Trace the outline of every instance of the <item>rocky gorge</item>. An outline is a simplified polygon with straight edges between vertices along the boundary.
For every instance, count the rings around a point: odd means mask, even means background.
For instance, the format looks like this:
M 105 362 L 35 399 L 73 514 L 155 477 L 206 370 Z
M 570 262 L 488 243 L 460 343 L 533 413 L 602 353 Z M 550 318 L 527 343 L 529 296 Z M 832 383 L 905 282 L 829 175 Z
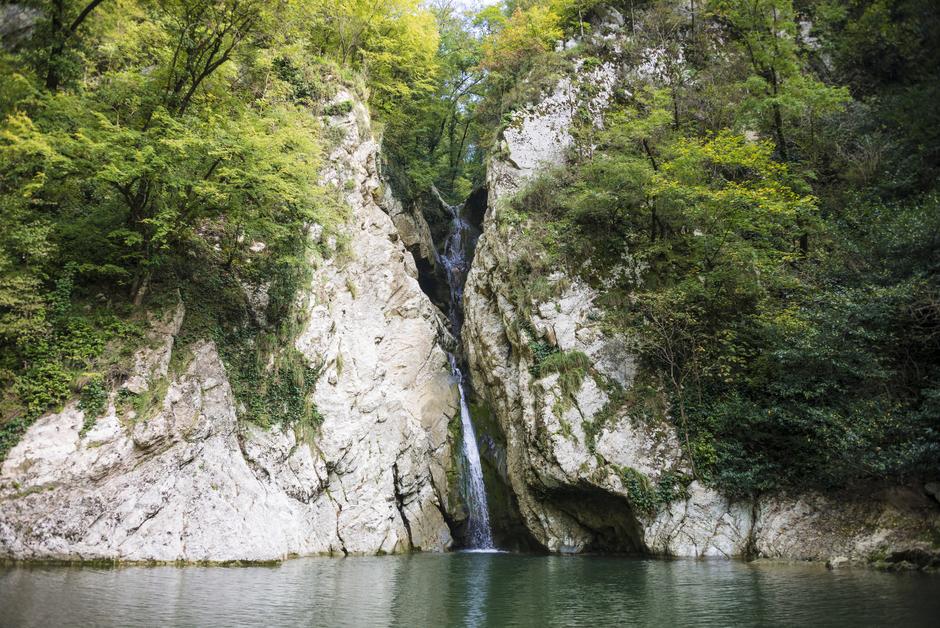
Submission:
M 259 425 L 245 420 L 215 337 L 180 339 L 189 312 L 180 295 L 148 313 L 145 343 L 132 354 L 126 378 L 108 393 L 105 412 L 95 419 L 73 398 L 34 421 L 0 466 L 0 558 L 20 560 L 211 563 L 276 561 L 305 555 L 374 555 L 445 551 L 474 546 L 480 502 L 497 547 L 556 554 L 608 553 L 660 557 L 769 559 L 930 569 L 939 569 L 940 492 L 935 484 L 862 483 L 837 490 L 774 490 L 750 497 L 729 496 L 697 476 L 667 394 L 657 391 L 664 413 L 652 418 L 626 403 L 644 369 L 633 338 L 610 325 L 597 288 L 561 265 L 540 276 L 537 290 L 516 272 L 525 262 L 527 232 L 513 217 L 512 200 L 534 180 L 566 165 L 572 151 L 586 149 L 577 129 L 603 130 L 608 109 L 641 83 L 670 86 L 662 48 L 650 47 L 624 54 L 631 30 L 620 11 L 597 11 L 587 38 L 603 58 L 579 58 L 532 101 L 509 114 L 485 160 L 485 175 L 462 205 L 449 205 L 434 186 L 405 201 L 371 119 L 367 98 L 347 84 L 331 97 L 319 119 L 337 139 L 328 151 L 319 183 L 339 196 L 347 210 L 337 237 L 314 227 L 308 236 L 331 254 L 318 261 L 295 301 L 303 317 L 291 344 L 316 378 L 308 401 L 318 414 L 318 425 Z M 468 478 L 467 434 L 483 465 L 479 482 Z M 246 298 L 262 318 L 269 294 L 246 288 Z M 128 407 L 126 394 L 146 397 L 150 407 Z M 623 273 L 643 274 L 636 260 L 625 260 Z M 554 44 L 563 52 L 584 43 L 571 38 Z
M 547 278 L 558 296 L 520 303 L 510 271 L 519 260 L 521 231 L 500 225 L 500 211 L 507 208 L 507 199 L 540 170 L 561 163 L 574 140 L 566 131 L 581 102 L 599 112 L 617 80 L 617 70 L 611 64 L 599 70 L 594 82 L 608 87 L 598 95 L 584 95 L 566 79 L 546 99 L 517 115 L 504 137 L 501 155 L 490 163 L 488 173 L 489 208 L 466 291 L 464 340 L 474 385 L 505 434 L 505 475 L 526 527 L 542 548 L 555 552 L 607 551 L 690 557 L 738 557 L 867 563 L 874 558 L 935 564 L 930 532 L 937 524 L 936 506 L 928 495 L 913 489 L 891 488 L 829 496 L 814 493 L 770 496 L 752 501 L 733 501 L 693 480 L 685 495 L 650 511 L 638 502 L 638 484 L 654 486 L 670 474 L 690 472 L 675 427 L 664 421 L 646 421 L 611 403 L 611 391 L 602 386 L 604 380 L 629 389 L 637 372 L 636 357 L 630 353 L 628 339 L 605 333 L 602 310 L 595 304 L 596 291 L 579 279 L 557 272 Z M 531 374 L 536 358 L 528 346 L 542 341 L 562 353 L 583 352 L 599 376 L 583 376 L 572 403 L 564 404 L 564 382 L 557 372 L 536 378 Z

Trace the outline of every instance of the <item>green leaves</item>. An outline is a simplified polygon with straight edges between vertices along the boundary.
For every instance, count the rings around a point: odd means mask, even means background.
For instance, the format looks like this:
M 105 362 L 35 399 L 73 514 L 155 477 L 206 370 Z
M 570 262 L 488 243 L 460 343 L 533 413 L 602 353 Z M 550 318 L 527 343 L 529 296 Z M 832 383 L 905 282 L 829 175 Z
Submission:
M 851 99 L 846 88 L 827 85 L 805 70 L 797 40 L 797 25 L 792 0 L 711 0 L 708 6 L 711 13 L 730 33 L 739 46 L 739 52 L 751 71 L 741 82 L 745 97 L 738 111 L 741 128 L 757 128 L 774 137 L 777 149 L 784 160 L 791 159 L 794 147 L 804 154 L 812 154 L 815 149 L 814 126 L 824 117 L 840 111 Z
M 593 126 L 569 164 L 534 182 L 512 202 L 516 228 L 527 234 L 518 249 L 522 300 L 531 299 L 536 277 L 562 265 L 591 283 L 600 292 L 605 324 L 635 340 L 647 376 L 663 396 L 697 476 L 736 497 L 787 488 L 833 488 L 862 479 L 905 479 L 929 472 L 940 463 L 940 437 L 934 380 L 938 374 L 937 280 L 936 201 L 933 194 L 899 203 L 872 201 L 872 193 L 836 187 L 831 142 L 824 122 L 834 120 L 849 99 L 847 89 L 825 84 L 809 70 L 807 51 L 800 47 L 790 0 L 726 1 L 711 2 L 712 17 L 731 38 L 697 49 L 702 41 L 679 38 L 689 56 L 700 54 L 705 66 L 683 61 L 684 72 L 696 80 L 662 85 L 633 80 L 599 132 Z M 878 170 L 897 145 L 877 146 L 864 173 L 867 186 L 880 179 L 891 192 L 902 187 Z M 654 504 L 653 487 L 627 473 L 624 477 L 637 504 Z M 884 125 L 868 146 L 890 137 Z M 876 124 L 863 115 L 860 128 Z
M 43 84 L 45 33 L 38 30 L 21 54 L 0 57 L 4 79 L 0 94 L 0 198 L 0 371 L 3 448 L 36 417 L 69 397 L 108 351 L 108 342 L 124 333 L 107 323 L 106 312 L 125 311 L 165 285 L 186 284 L 196 258 L 205 263 L 204 271 L 223 275 L 240 290 L 270 284 L 269 324 L 276 329 L 290 319 L 296 291 L 310 265 L 309 230 L 319 224 L 325 242 L 345 217 L 341 204 L 319 185 L 323 132 L 309 97 L 336 68 L 297 52 L 289 13 L 297 8 L 290 3 L 178 0 L 157 3 L 126 0 L 120 12 L 93 11 L 59 57 L 82 67 L 57 66 L 58 86 Z M 272 58 L 302 59 L 288 71 L 272 72 Z
M 315 49 L 322 53 L 335 54 L 340 62 L 365 70 L 373 96 L 373 106 L 383 118 L 394 118 L 412 100 L 434 91 L 438 62 L 436 56 L 439 38 L 431 12 L 422 8 L 418 0 L 389 0 L 381 3 L 368 0 L 316 0 L 301 4 L 299 11 L 306 16 L 306 34 Z
M 439 36 L 433 58 L 433 67 L 429 67 L 430 89 L 411 90 L 407 98 L 397 98 L 382 106 L 381 119 L 386 122 L 383 146 L 390 173 L 395 179 L 396 193 L 406 198 L 416 199 L 429 192 L 433 184 L 446 199 L 456 203 L 465 200 L 473 185 L 482 179 L 482 160 L 480 142 L 481 127 L 476 115 L 483 77 L 478 67 L 481 53 L 479 36 L 469 22 L 470 17 L 454 5 L 442 5 L 431 9 Z
M 551 49 L 555 41 L 561 39 L 564 35 L 561 25 L 561 17 L 555 7 L 548 3 L 533 3 L 524 9 L 516 8 L 506 20 L 488 20 L 490 28 L 497 29 L 494 35 L 485 40 L 483 46 L 483 67 L 490 71 L 517 76 L 534 57 Z

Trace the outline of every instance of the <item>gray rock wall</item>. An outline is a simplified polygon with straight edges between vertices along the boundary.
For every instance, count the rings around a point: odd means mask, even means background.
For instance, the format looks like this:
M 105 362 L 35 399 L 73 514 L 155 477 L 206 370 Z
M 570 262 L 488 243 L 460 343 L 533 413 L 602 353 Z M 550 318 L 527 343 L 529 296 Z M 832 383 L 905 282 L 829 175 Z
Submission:
M 198 561 L 269 560 L 310 553 L 375 553 L 447 549 L 452 541 L 444 517 L 452 452 L 447 440 L 447 424 L 459 407 L 443 345 L 453 344 L 442 317 L 419 288 L 414 263 L 390 217 L 381 208 L 376 144 L 370 132 L 368 112 L 351 94 L 341 92 L 336 99 L 356 101 L 350 112 L 327 121 L 342 128 L 344 138 L 329 157 L 323 181 L 342 191 L 350 208 L 346 252 L 322 263 L 301 299 L 309 317 L 295 344 L 313 367 L 323 367 L 312 399 L 325 420 L 315 434 L 302 434 L 289 428 L 263 429 L 237 419 L 235 401 L 217 348 L 209 341 L 196 342 L 190 364 L 180 373 L 167 372 L 184 313 L 181 306 L 154 320 L 151 342 L 136 355 L 128 387 L 139 393 L 159 385 L 167 388 L 153 416 L 118 413 L 113 398 L 107 413 L 86 433 L 82 433 L 85 416 L 74 402 L 34 423 L 0 468 L 0 557 L 24 559 Z

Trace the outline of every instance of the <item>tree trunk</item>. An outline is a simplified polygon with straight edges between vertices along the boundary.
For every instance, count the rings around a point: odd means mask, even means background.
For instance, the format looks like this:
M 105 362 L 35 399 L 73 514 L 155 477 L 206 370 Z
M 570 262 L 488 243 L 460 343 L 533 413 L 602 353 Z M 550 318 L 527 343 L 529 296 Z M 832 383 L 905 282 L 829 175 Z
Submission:
M 57 91 L 61 80 L 60 66 L 65 49 L 67 41 L 77 30 L 85 20 L 103 0 L 93 0 L 86 5 L 71 24 L 66 29 L 65 20 L 65 11 L 64 0 L 54 0 L 50 34 L 51 44 L 45 86 L 51 91 Z
M 650 234 L 650 238 L 651 242 L 655 242 L 657 238 L 657 223 L 658 223 L 656 210 L 655 203 L 651 203 L 651 217 Z
M 64 20 L 64 0 L 56 0 L 53 4 L 53 12 L 51 18 L 51 31 L 50 36 L 51 42 L 45 85 L 50 91 L 57 91 L 60 80 L 59 66 L 65 45 Z
M 777 137 L 778 147 L 782 160 L 785 161 L 789 160 L 785 137 L 783 127 L 782 115 L 778 104 L 774 104 L 773 107 L 775 133 Z
M 641 142 L 644 149 L 647 155 L 652 167 L 654 171 L 658 171 L 658 165 L 653 154 L 649 145 L 646 139 L 643 139 Z
M 674 382 L 675 387 L 676 386 L 679 403 L 680 416 L 686 444 L 686 451 L 690 464 L 693 477 L 699 479 L 695 464 L 689 437 L 688 424 L 684 400 L 684 392 L 679 384 Z

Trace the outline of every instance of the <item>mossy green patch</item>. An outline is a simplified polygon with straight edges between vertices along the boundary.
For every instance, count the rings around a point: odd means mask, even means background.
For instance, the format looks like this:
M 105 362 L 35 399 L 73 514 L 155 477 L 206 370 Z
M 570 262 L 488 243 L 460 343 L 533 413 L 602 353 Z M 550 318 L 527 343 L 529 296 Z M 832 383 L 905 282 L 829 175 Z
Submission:
M 551 373 L 558 373 L 560 387 L 563 394 L 568 397 L 574 397 L 580 389 L 583 381 L 591 366 L 590 359 L 582 351 L 563 351 L 555 350 L 537 362 L 533 368 L 537 377 L 543 377 Z
M 688 497 L 687 487 L 691 479 L 685 476 L 669 471 L 663 473 L 654 485 L 647 476 L 633 468 L 624 466 L 618 467 L 614 466 L 627 492 L 631 504 L 635 510 L 648 516 L 654 515 L 661 508 L 676 500 Z
M 96 374 L 91 380 L 84 384 L 80 392 L 79 409 L 83 411 L 84 415 L 84 419 L 80 434 L 83 435 L 93 426 L 98 417 L 102 415 L 107 408 L 108 398 L 108 392 L 104 385 L 100 374 Z

